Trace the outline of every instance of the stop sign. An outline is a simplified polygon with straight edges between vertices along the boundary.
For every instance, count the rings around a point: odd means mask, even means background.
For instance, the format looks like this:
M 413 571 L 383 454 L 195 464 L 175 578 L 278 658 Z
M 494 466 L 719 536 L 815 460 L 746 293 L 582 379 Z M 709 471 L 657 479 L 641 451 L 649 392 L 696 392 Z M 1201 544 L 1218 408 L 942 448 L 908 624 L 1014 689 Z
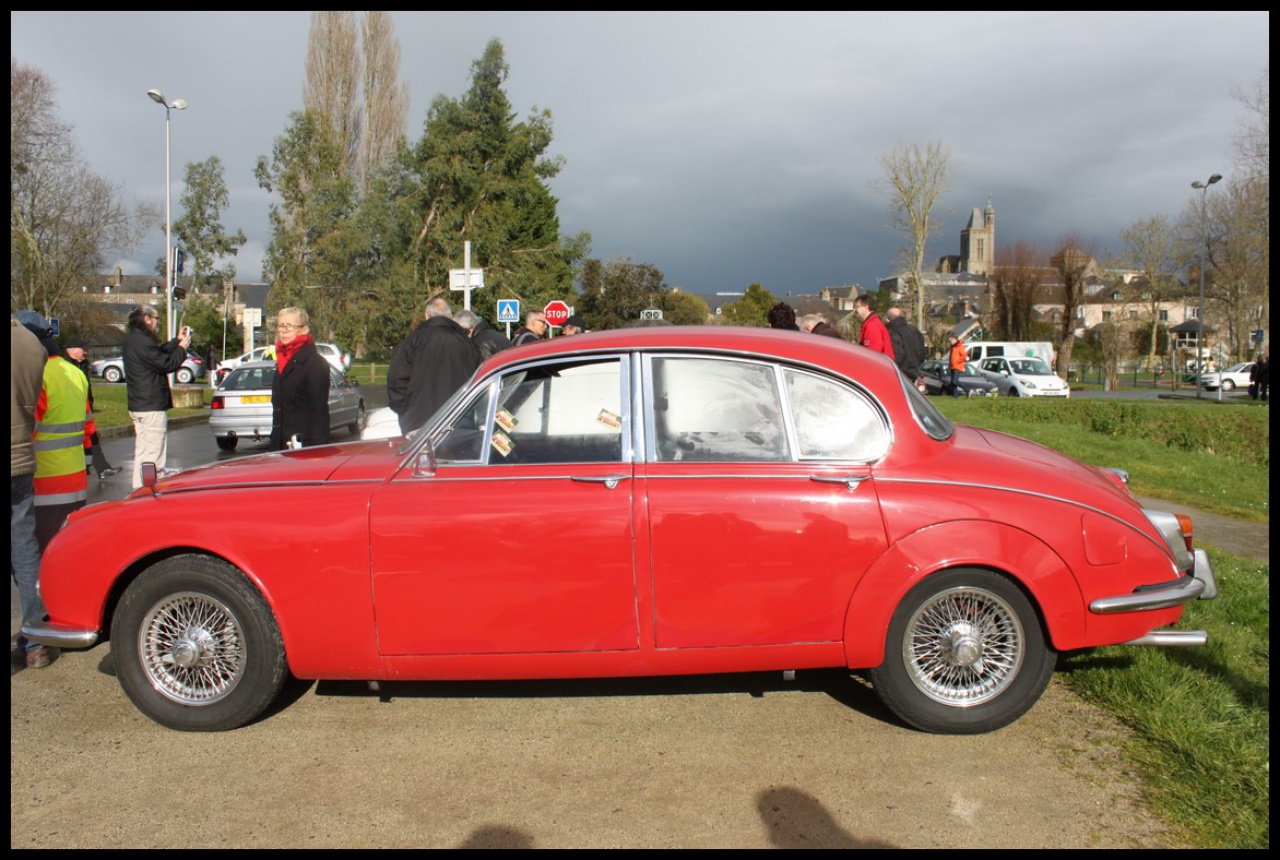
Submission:
M 570 315 L 570 309 L 565 302 L 558 300 L 553 300 L 546 305 L 543 312 L 546 320 L 549 325 L 559 327 L 565 323 Z

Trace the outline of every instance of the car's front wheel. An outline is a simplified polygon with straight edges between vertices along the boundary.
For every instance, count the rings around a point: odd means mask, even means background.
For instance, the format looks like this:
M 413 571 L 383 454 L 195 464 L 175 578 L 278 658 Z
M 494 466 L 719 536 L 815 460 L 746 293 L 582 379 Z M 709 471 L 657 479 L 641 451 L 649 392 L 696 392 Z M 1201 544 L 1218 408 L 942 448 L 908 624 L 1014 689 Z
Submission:
M 109 383 L 119 383 L 123 377 L 123 371 L 114 367 L 109 367 L 104 370 L 103 376 L 105 381 Z
M 868 674 L 884 704 L 907 724 L 924 731 L 949 734 L 972 734 L 993 731 L 1013 722 L 1036 703 L 1051 679 L 1057 655 L 1048 643 L 1033 605 L 1016 584 L 999 574 L 979 569 L 958 569 L 931 575 L 909 591 L 895 611 L 887 632 L 885 661 Z
M 234 436 L 219 436 L 214 438 L 219 449 L 225 451 L 234 451 L 237 446 L 238 438 Z
M 1234 390 L 1236 386 L 1233 380 L 1229 379 L 1224 379 L 1221 384 L 1223 391 L 1229 392 Z
M 146 716 L 167 727 L 185 731 L 218 731 L 236 728 L 257 718 L 277 696 L 288 676 L 283 641 L 267 602 L 240 571 L 220 560 L 200 555 L 180 555 L 161 561 L 142 574 L 126 590 L 113 616 L 111 642 L 117 677 L 127 695 Z

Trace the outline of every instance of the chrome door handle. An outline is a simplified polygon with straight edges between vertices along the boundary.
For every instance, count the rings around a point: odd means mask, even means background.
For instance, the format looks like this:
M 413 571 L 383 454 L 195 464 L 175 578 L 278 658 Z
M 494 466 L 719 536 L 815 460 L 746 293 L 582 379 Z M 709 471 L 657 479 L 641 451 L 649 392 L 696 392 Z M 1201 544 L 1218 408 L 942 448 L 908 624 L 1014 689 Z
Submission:
M 811 475 L 810 479 L 816 482 L 845 484 L 851 492 L 855 491 L 860 483 L 870 478 L 866 475 L 856 476 L 833 476 Z
M 587 476 L 571 476 L 571 480 L 579 482 L 594 483 L 603 483 L 607 489 L 614 489 L 620 481 L 627 479 L 631 476 L 623 475 Z

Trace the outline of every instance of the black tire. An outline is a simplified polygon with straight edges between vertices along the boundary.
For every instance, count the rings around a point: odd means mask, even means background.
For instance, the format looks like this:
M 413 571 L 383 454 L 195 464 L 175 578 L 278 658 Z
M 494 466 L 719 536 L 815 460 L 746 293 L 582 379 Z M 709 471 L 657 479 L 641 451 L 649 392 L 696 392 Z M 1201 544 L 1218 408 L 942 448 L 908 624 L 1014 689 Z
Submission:
M 1011 386 L 1005 391 L 1006 396 L 1011 397 L 1016 397 L 1020 396 L 1016 387 Z
M 231 436 L 219 437 L 214 438 L 219 449 L 225 451 L 234 451 L 237 445 L 238 437 Z
M 181 731 L 218 731 L 234 729 L 255 719 L 276 699 L 288 675 L 284 647 L 278 627 L 266 601 L 240 571 L 222 561 L 192 553 L 166 559 L 147 570 L 127 588 L 114 613 L 112 625 L 112 652 L 119 682 L 136 707 L 157 723 Z
M 104 370 L 103 377 L 106 382 L 111 383 L 117 383 L 121 381 L 123 377 L 123 371 L 114 367 L 109 367 Z
M 350 424 L 348 428 L 352 436 L 359 436 L 363 431 L 367 425 L 367 415 L 366 408 L 362 400 L 358 405 L 356 421 Z
M 932 575 L 910 590 L 895 611 L 887 632 L 885 661 L 868 674 L 883 703 L 908 725 L 927 732 L 946 734 L 976 734 L 995 730 L 1014 722 L 1037 702 L 1051 679 L 1057 655 L 1047 642 L 1038 614 L 1027 596 L 1011 580 L 989 571 L 961 568 Z

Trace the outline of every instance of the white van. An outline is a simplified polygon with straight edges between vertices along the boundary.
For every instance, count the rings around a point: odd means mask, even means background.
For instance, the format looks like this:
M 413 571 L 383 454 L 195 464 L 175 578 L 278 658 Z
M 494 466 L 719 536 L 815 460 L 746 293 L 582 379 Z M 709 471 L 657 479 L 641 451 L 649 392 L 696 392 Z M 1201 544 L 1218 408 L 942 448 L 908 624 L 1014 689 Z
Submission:
M 983 359 L 993 357 L 1019 358 L 1034 357 L 1039 358 L 1051 368 L 1055 368 L 1056 360 L 1056 353 L 1051 342 L 1004 342 L 974 341 L 966 344 L 968 359 L 971 363 L 980 364 Z

